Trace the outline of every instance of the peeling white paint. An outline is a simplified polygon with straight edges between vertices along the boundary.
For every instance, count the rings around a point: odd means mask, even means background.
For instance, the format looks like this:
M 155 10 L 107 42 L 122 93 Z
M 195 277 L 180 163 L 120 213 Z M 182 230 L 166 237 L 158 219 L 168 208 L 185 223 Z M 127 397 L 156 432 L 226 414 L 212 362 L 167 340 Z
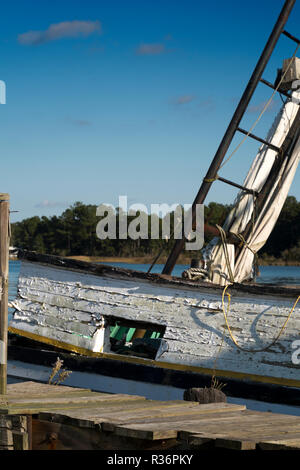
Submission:
M 164 338 L 168 345 L 168 350 L 160 353 L 159 360 L 167 362 L 208 368 L 215 367 L 219 369 L 300 380 L 300 368 L 291 361 L 291 342 L 299 337 L 300 325 L 300 305 L 298 304 L 277 343 L 268 350 L 254 353 L 241 351 L 235 346 L 226 329 L 224 334 L 225 321 L 222 309 L 221 294 L 209 292 L 204 288 L 197 290 L 174 286 L 167 286 L 135 279 L 126 280 L 108 276 L 104 277 L 22 261 L 18 290 L 18 296 L 14 303 L 16 311 L 10 323 L 11 326 L 22 330 L 84 347 L 95 351 L 104 341 L 104 350 L 109 351 L 108 327 L 100 342 L 99 328 L 102 318 L 116 317 L 121 319 L 147 323 L 155 330 L 156 325 L 165 326 Z M 255 295 L 234 294 L 231 299 L 228 320 L 234 336 L 241 347 L 255 350 L 268 346 L 278 334 L 293 305 L 293 299 L 281 299 L 274 297 L 263 298 Z M 298 294 L 295 290 L 295 299 Z

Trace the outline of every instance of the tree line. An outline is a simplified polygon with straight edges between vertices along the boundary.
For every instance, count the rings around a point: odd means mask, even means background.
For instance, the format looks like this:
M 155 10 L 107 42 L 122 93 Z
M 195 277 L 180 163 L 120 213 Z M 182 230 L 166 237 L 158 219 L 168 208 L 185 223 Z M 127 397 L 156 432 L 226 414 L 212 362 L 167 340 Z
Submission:
M 126 257 L 143 256 L 147 255 L 154 256 L 163 249 L 166 255 L 171 249 L 173 241 L 171 237 L 167 244 L 166 239 L 151 239 L 151 222 L 149 214 L 149 235 L 147 239 L 119 239 L 117 234 L 116 239 L 99 239 L 95 231 L 100 218 L 96 214 L 97 205 L 87 205 L 80 202 L 76 202 L 64 211 L 60 216 L 42 217 L 34 216 L 12 224 L 12 234 L 11 245 L 16 247 L 44 253 L 65 256 L 75 256 L 82 255 L 89 256 Z M 281 259 L 285 261 L 300 261 L 300 203 L 292 196 L 288 196 L 275 227 L 266 244 L 260 251 L 259 255 L 262 259 L 267 258 Z M 211 202 L 204 209 L 205 223 L 210 225 L 223 224 L 232 206 Z M 171 234 L 174 227 L 174 221 L 172 213 L 170 217 L 171 227 Z M 116 209 L 116 222 L 117 228 L 120 210 Z M 128 225 L 136 217 L 127 215 Z M 212 236 L 209 234 L 205 236 L 205 244 L 209 242 Z M 162 227 L 164 217 L 159 217 L 159 226 Z

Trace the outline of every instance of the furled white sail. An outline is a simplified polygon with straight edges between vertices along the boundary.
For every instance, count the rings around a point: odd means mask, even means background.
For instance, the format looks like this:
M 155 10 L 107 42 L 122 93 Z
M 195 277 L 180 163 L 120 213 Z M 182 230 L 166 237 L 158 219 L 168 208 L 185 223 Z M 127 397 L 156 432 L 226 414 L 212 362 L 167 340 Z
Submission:
M 242 190 L 237 197 L 233 208 L 226 220 L 223 229 L 237 234 L 242 233 L 248 223 L 252 218 L 252 231 L 235 263 L 235 245 L 223 242 L 217 237 L 213 239 L 203 252 L 203 256 L 208 260 L 208 273 L 207 280 L 220 285 L 225 285 L 231 282 L 242 282 L 252 278 L 254 254 L 263 247 L 275 225 L 287 196 L 297 168 L 300 156 L 300 138 L 299 138 L 291 155 L 285 157 L 275 182 L 259 214 L 255 215 L 254 206 L 254 197 Z M 277 147 L 281 147 L 298 112 L 300 99 L 300 89 L 293 92 L 292 97 L 282 107 L 274 122 L 266 140 Z M 259 192 L 268 178 L 277 154 L 276 151 L 263 144 L 254 160 L 243 185 L 248 188 Z

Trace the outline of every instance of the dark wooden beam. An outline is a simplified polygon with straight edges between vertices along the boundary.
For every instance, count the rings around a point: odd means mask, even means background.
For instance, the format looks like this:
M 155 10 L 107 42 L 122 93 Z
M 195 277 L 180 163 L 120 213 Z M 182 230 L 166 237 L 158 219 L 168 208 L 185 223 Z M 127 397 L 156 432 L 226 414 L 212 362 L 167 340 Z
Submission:
M 6 395 L 7 379 L 7 349 L 8 315 L 8 283 L 9 249 L 9 195 L 1 193 L 0 196 L 0 266 L 1 288 L 0 313 L 0 394 Z
M 288 32 L 284 30 L 283 33 L 286 36 L 295 42 L 299 44 L 300 44 L 300 39 L 299 39 L 292 35 Z
M 264 144 L 275 151 L 278 152 L 280 151 L 280 147 L 279 149 L 278 147 L 273 145 L 272 143 L 268 142 L 265 140 L 241 128 L 238 128 L 237 130 L 245 135 L 246 135 L 255 140 Z

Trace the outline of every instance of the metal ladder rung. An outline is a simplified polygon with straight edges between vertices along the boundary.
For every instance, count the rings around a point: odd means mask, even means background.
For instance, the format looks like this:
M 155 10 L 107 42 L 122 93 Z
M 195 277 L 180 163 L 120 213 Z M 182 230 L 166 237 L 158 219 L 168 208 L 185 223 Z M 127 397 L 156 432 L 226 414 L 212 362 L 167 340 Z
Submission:
M 300 39 L 297 39 L 297 38 L 286 31 L 284 30 L 282 33 L 289 38 L 299 44 L 300 44 Z
M 262 78 L 260 80 L 261 82 L 274 90 L 276 90 L 276 87 L 273 84 Z M 276 91 L 281 94 L 287 97 L 287 98 L 291 98 L 291 96 L 288 92 L 284 91 L 281 91 L 283 90 L 279 89 Z
M 273 150 L 277 152 L 280 152 L 280 148 L 270 143 L 259 137 L 258 137 L 253 134 L 249 133 L 246 131 L 238 127 L 237 130 L 242 133 L 264 144 Z
M 246 192 L 255 196 L 258 196 L 258 192 L 254 190 L 250 189 L 238 184 L 226 179 L 222 177 L 218 176 L 217 179 L 218 180 L 230 185 L 236 187 L 245 191 Z

